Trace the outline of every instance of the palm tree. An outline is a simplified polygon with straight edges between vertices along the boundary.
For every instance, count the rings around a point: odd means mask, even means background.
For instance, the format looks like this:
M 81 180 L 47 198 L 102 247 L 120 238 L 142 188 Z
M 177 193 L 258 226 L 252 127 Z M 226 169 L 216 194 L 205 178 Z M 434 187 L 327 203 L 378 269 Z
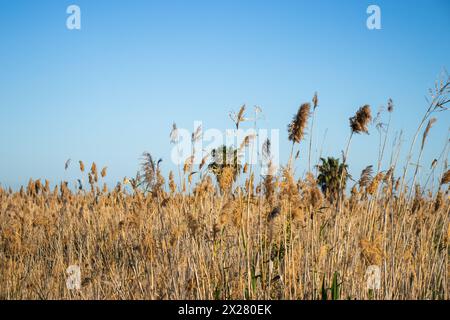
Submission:
M 339 159 L 328 157 L 327 159 L 321 158 L 321 164 L 317 165 L 317 167 L 319 174 L 317 178 L 318 185 L 320 186 L 323 192 L 330 202 L 334 202 L 338 198 L 340 189 L 345 190 L 346 185 L 347 181 L 350 177 L 348 173 L 348 167 L 345 163 L 340 163 Z M 341 176 L 342 178 L 342 184 L 341 181 Z
M 219 180 L 219 178 L 222 174 L 225 168 L 233 168 L 233 180 L 235 181 L 240 172 L 242 166 L 241 165 L 239 160 L 238 151 L 231 146 L 229 147 L 223 145 L 211 151 L 212 162 L 208 165 L 208 169 L 216 176 L 217 180 Z

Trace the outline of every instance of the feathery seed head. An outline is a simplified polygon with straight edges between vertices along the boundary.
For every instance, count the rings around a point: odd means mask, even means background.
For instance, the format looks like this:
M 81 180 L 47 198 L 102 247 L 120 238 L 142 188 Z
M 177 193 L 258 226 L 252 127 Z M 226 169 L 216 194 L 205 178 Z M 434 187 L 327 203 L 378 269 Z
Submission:
M 318 95 L 316 91 L 312 100 L 313 106 L 314 111 L 318 106 Z
M 85 171 L 85 167 L 83 161 L 80 160 L 79 163 L 81 173 L 82 172 L 84 172 Z
M 310 112 L 311 107 L 310 103 L 303 103 L 300 107 L 297 113 L 293 118 L 292 122 L 288 125 L 289 140 L 295 143 L 300 143 L 304 136 Z
M 369 105 L 365 105 L 359 109 L 355 115 L 355 116 L 350 118 L 350 125 L 352 133 L 358 133 L 356 134 L 364 133 L 368 134 L 369 133 L 368 129 L 368 125 L 372 119 L 370 106 Z

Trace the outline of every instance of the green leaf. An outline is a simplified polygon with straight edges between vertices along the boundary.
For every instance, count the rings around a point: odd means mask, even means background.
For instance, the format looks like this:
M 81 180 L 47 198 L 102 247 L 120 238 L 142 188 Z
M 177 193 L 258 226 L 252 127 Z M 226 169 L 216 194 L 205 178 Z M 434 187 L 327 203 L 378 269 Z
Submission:
M 328 289 L 325 288 L 325 275 L 323 278 L 321 292 L 321 300 L 328 300 L 327 293 Z
M 335 272 L 333 277 L 332 284 L 331 288 L 332 300 L 339 300 L 340 298 L 340 285 L 342 284 L 338 283 L 339 272 Z

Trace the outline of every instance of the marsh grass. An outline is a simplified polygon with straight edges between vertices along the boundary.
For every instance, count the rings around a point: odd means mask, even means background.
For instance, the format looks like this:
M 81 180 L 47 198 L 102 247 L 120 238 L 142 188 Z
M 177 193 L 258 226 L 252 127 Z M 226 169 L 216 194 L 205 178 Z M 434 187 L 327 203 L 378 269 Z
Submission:
M 394 177 L 396 161 L 392 160 L 389 168 L 380 168 L 387 139 L 380 135 L 379 163 L 374 173 L 372 164 L 366 167 L 349 195 L 341 190 L 343 176 L 347 177 L 346 160 L 352 134 L 368 132 L 371 115 L 369 106 L 363 106 L 350 121 L 351 134 L 342 163 L 332 157 L 323 161 L 319 177 L 310 172 L 296 180 L 292 169 L 293 155 L 291 151 L 288 165 L 277 172 L 271 161 L 271 142 L 266 140 L 261 154 L 267 161 L 267 174 L 258 179 L 251 165 L 222 165 L 215 154 L 208 165 L 209 154 L 205 156 L 197 171 L 193 171 L 193 155 L 178 169 L 179 186 L 174 173 L 170 172 L 167 186 L 161 171 L 161 161 L 154 161 L 149 152 L 142 155 L 142 170 L 132 179 L 126 178 L 110 191 L 104 182 L 108 170 L 105 166 L 98 175 L 96 163 L 87 173 L 83 162 L 79 160 L 80 186 L 75 190 L 70 189 L 66 181 L 51 190 L 49 181 L 30 180 L 27 187 L 17 192 L 0 188 L 0 299 L 333 299 L 449 299 L 448 260 L 450 236 L 449 215 L 449 189 L 450 175 L 445 155 L 436 160 L 444 168 L 437 180 L 438 188 L 425 189 L 413 184 L 408 192 L 403 177 Z M 288 128 L 292 148 L 303 140 L 311 106 L 306 102 L 300 108 Z M 82 275 L 81 290 L 67 290 L 67 269 L 71 264 L 80 266 Z M 368 288 L 366 272 L 371 265 L 381 269 L 381 285 L 379 289 Z M 431 127 L 435 120 L 428 119 L 434 109 L 429 109 L 418 129 L 428 120 L 418 158 L 419 163 Z M 230 115 L 237 130 L 246 120 L 244 105 L 237 114 Z M 231 154 L 249 148 L 253 137 L 247 137 Z M 440 110 L 446 107 L 442 96 L 433 98 L 432 106 Z M 175 123 L 170 138 L 175 145 L 178 139 Z M 440 83 L 435 92 L 445 92 L 448 85 Z M 193 141 L 198 140 L 202 132 L 200 127 L 192 136 Z M 312 126 L 318 98 L 316 94 L 313 103 Z M 86 190 L 82 183 L 87 176 L 90 187 Z M 388 101 L 388 112 L 393 112 L 392 100 Z M 242 187 L 237 179 L 238 174 L 245 179 Z

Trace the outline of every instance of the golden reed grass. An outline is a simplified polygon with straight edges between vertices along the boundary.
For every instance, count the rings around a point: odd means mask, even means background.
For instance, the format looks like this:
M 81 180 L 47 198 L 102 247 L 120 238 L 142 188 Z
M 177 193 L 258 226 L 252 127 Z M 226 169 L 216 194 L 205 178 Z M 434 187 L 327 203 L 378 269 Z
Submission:
M 449 197 L 447 190 L 433 197 L 415 198 L 416 204 L 401 210 L 399 197 L 383 191 L 377 194 L 370 189 L 374 182 L 385 184 L 383 180 L 374 178 L 362 192 L 375 198 L 345 199 L 344 210 L 337 215 L 336 210 L 325 200 L 316 184 L 306 181 L 295 182 L 289 170 L 285 169 L 279 183 L 275 177 L 267 178 L 261 196 L 253 193 L 249 204 L 244 195 L 232 187 L 232 173 L 226 173 L 220 183 L 220 193 L 210 176 L 198 182 L 192 194 L 184 195 L 177 192 L 173 176 L 170 180 L 170 189 L 157 195 L 140 191 L 129 193 L 120 187 L 112 190 L 73 192 L 64 183 L 54 192 L 33 180 L 22 194 L 0 189 L 0 299 L 176 299 L 318 299 L 322 282 L 329 284 L 334 273 L 338 272 L 342 281 L 341 298 L 366 299 L 370 297 L 365 280 L 365 272 L 370 265 L 378 265 L 383 271 L 381 288 L 374 293 L 376 299 L 448 299 Z M 72 291 L 66 289 L 66 268 L 71 265 L 80 265 L 82 272 L 82 290 Z M 248 288 L 246 278 L 247 258 L 260 271 L 253 275 L 256 285 Z M 250 227 L 248 231 L 243 220 L 246 210 L 250 210 Z M 387 210 L 387 231 L 382 229 Z M 245 246 L 249 246 L 250 256 L 245 255 Z M 382 240 L 385 236 L 388 242 L 384 249 Z M 250 241 L 246 242 L 243 233 L 248 234 Z
M 436 193 L 414 185 L 414 197 L 407 197 L 395 173 L 395 163 L 374 173 L 372 165 L 366 167 L 349 195 L 333 200 L 323 195 L 315 174 L 309 172 L 296 181 L 291 165 L 277 172 L 271 161 L 271 142 L 266 140 L 261 154 L 267 161 L 267 173 L 259 179 L 248 167 L 225 166 L 213 174 L 207 166 L 209 155 L 205 156 L 197 172 L 193 172 L 194 157 L 189 157 L 180 171 L 180 186 L 176 184 L 174 172 L 169 172 L 167 186 L 160 170 L 160 161 L 155 162 L 149 152 L 143 155 L 141 172 L 134 178 L 126 178 L 109 191 L 103 180 L 108 172 L 105 166 L 99 174 L 95 162 L 87 173 L 84 163 L 79 160 L 80 184 L 76 191 L 71 189 L 66 181 L 51 190 L 50 181 L 32 180 L 18 192 L 0 188 L 0 299 L 323 299 L 322 287 L 329 288 L 334 274 L 339 276 L 339 298 L 344 299 L 449 299 L 449 192 L 450 174 L 445 159 L 436 160 L 443 168 Z M 306 103 L 301 106 L 288 127 L 289 141 L 298 144 L 303 140 L 311 106 Z M 364 105 L 350 120 L 351 133 L 368 133 L 371 117 L 370 106 Z M 71 264 L 81 267 L 81 290 L 67 290 L 67 270 Z M 381 269 L 381 287 L 368 290 L 366 272 L 371 265 Z M 232 119 L 237 129 L 246 119 L 244 105 Z M 178 140 L 175 123 L 170 138 L 175 145 Z M 239 149 L 249 148 L 253 137 L 244 140 Z M 434 120 L 430 120 L 423 136 L 423 145 Z M 90 185 L 87 191 L 81 183 L 87 175 Z M 199 128 L 191 138 L 196 141 L 201 133 Z M 318 100 L 315 94 L 312 107 L 317 108 Z M 394 111 L 390 100 L 387 112 Z M 339 208 L 329 201 L 340 201 Z M 322 174 L 323 182 L 330 177 Z M 237 180 L 237 174 L 246 178 Z

